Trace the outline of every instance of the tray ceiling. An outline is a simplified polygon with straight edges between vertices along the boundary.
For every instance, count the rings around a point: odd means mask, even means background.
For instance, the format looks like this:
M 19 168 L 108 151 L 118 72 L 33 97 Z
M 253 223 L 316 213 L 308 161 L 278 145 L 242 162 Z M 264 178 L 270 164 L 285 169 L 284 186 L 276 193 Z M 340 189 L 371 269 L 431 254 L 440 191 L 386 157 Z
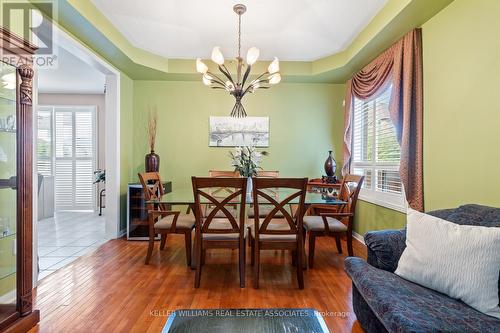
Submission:
M 305 61 L 314 60 L 343 51 L 380 10 L 388 0 L 253 0 L 241 2 L 247 6 L 247 11 L 242 18 L 242 54 L 253 45 L 261 49 L 261 59 L 272 59 L 275 55 L 282 60 Z M 190 59 L 198 57 L 209 58 L 212 46 L 220 46 L 226 58 L 235 57 L 237 38 L 237 15 L 232 11 L 232 7 L 237 1 L 220 0 L 216 1 L 196 0 L 187 1 L 161 0 L 138 1 L 134 0 L 92 0 L 93 3 L 134 46 L 165 57 Z

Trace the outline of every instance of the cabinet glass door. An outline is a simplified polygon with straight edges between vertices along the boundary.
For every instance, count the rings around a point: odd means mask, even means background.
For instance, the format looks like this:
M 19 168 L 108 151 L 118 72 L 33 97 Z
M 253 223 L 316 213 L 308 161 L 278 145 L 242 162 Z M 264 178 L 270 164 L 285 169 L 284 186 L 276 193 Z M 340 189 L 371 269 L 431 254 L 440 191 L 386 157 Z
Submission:
M 15 314 L 16 296 L 16 215 L 17 210 L 16 199 L 16 177 L 17 173 L 16 158 L 16 68 L 0 61 L 0 322 Z

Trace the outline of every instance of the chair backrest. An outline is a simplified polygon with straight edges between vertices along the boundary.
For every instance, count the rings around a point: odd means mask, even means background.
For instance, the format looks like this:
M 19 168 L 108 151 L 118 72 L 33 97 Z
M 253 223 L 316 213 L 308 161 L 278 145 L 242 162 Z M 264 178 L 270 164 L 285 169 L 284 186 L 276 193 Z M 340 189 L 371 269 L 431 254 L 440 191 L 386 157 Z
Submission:
M 209 170 L 209 177 L 216 178 L 236 178 L 240 177 L 239 173 L 236 171 L 223 171 L 213 170 Z
M 344 207 L 343 212 L 347 213 L 348 212 L 354 214 L 358 197 L 364 180 L 364 176 L 363 176 L 349 174 L 344 176 L 341 186 L 339 196 L 340 199 L 346 202 L 346 204 Z
M 255 238 L 258 242 L 259 234 L 269 234 L 280 235 L 299 234 L 302 230 L 302 222 L 304 211 L 304 205 L 308 178 L 261 178 L 255 177 L 253 180 L 253 186 L 254 220 L 256 233 Z M 284 228 L 279 230 L 268 229 L 269 224 L 272 220 L 277 218 L 276 215 L 280 211 L 283 216 L 278 219 L 285 220 L 288 225 L 289 229 Z M 289 195 L 281 200 L 268 192 L 269 189 L 287 189 L 291 190 Z M 285 208 L 285 205 L 289 205 L 297 196 L 299 200 L 297 211 L 294 218 Z M 259 208 L 262 203 L 272 207 L 266 217 L 260 223 L 259 212 Z
M 155 200 L 160 198 L 164 194 L 164 190 L 159 172 L 147 172 L 145 173 L 138 173 L 139 179 L 143 187 L 145 199 L 148 200 Z
M 262 171 L 257 171 L 257 176 L 255 177 L 264 178 L 279 178 L 279 171 L 268 171 L 260 170 Z M 268 192 L 277 198 L 278 193 L 278 189 L 274 189 L 270 188 L 266 190 L 268 191 Z
M 239 178 L 240 174 L 236 171 L 225 171 L 209 170 L 209 177 L 214 178 Z M 218 194 L 222 194 L 222 198 L 225 194 L 229 193 L 233 193 L 234 189 L 226 187 L 220 187 L 218 188 L 212 188 L 211 190 L 211 194 L 213 195 Z
M 226 233 L 239 233 L 243 237 L 245 221 L 246 190 L 247 180 L 244 178 L 223 178 L 201 177 L 192 177 L 192 183 L 195 202 L 196 228 L 203 233 L 215 233 L 219 234 Z M 228 228 L 210 228 L 210 224 L 212 223 L 218 212 L 222 212 L 224 216 L 229 222 Z M 210 189 L 214 188 L 231 188 L 235 190 L 231 193 L 228 193 L 226 197 L 214 196 Z M 203 205 L 201 202 L 201 197 L 205 198 L 213 208 L 205 218 L 202 211 Z M 237 206 L 240 205 L 238 221 L 236 219 L 226 207 L 229 206 Z M 216 218 L 220 220 L 220 215 Z
M 257 171 L 257 177 L 262 178 L 278 178 L 279 176 L 279 171 L 268 171 L 260 170 L 262 171 Z

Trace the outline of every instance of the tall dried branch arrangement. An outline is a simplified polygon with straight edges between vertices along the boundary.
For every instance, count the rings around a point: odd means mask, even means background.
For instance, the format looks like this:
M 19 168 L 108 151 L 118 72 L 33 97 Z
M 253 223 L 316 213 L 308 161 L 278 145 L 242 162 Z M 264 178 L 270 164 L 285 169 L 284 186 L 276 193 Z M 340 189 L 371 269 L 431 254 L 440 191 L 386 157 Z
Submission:
M 148 123 L 148 136 L 149 144 L 151 151 L 154 151 L 156 139 L 157 128 L 158 116 L 157 112 L 157 108 L 158 107 L 154 106 L 153 107 L 149 106 L 148 109 L 149 114 Z

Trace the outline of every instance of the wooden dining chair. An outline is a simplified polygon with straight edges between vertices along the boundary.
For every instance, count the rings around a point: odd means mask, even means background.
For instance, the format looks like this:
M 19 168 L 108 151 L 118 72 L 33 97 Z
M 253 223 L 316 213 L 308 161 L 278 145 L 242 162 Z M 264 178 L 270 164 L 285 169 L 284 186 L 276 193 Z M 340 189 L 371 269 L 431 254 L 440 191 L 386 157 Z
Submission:
M 147 203 L 148 214 L 149 236 L 149 241 L 145 264 L 149 264 L 150 259 L 154 248 L 154 241 L 157 234 L 161 234 L 160 250 L 164 250 L 168 234 L 184 234 L 185 240 L 186 261 L 189 267 L 191 264 L 191 232 L 195 224 L 195 219 L 193 215 L 189 214 L 181 214 L 180 211 L 172 211 L 168 205 L 158 204 L 158 209 L 154 209 L 153 203 Z M 147 173 L 139 173 L 138 175 L 143 188 L 146 201 L 157 200 L 165 193 L 159 172 L 149 172 Z
M 339 198 L 347 203 L 343 204 L 338 212 L 329 212 L 321 213 L 317 216 L 304 216 L 304 226 L 307 232 L 309 239 L 309 260 L 308 258 L 309 267 L 313 268 L 314 263 L 315 241 L 316 237 L 327 236 L 335 237 L 336 241 L 336 245 L 339 253 L 342 253 L 341 236 L 346 235 L 347 247 L 349 256 L 353 256 L 352 239 L 352 230 L 357 200 L 364 180 L 364 176 L 352 175 L 346 175 L 343 179 L 340 190 Z
M 214 170 L 209 170 L 209 178 L 239 178 L 240 174 L 236 171 Z M 210 189 L 212 195 L 221 198 L 223 198 L 229 194 L 233 193 L 235 189 L 231 188 L 223 187 L 218 188 L 216 187 Z M 203 214 L 204 217 L 208 216 L 212 209 L 213 209 L 212 205 L 208 204 L 209 205 L 204 205 Z M 230 212 L 235 213 L 237 205 L 233 205 L 227 209 L 233 210 Z M 224 217 L 224 215 L 220 210 L 215 217 Z
M 259 170 L 261 171 L 257 171 L 257 177 L 262 178 L 278 178 L 279 176 L 279 171 L 273 171 Z
M 255 177 L 262 178 L 270 178 L 274 179 L 279 177 L 279 171 L 270 171 L 260 170 L 262 171 L 257 171 L 257 176 Z M 272 206 L 267 204 L 261 203 L 261 206 L 259 210 L 260 217 L 264 217 L 269 213 L 272 208 Z M 254 212 L 253 205 L 252 205 L 248 212 L 248 217 L 253 220 L 255 211 Z M 272 194 L 272 196 L 276 197 L 277 193 L 276 189 L 268 189 L 269 194 Z M 276 215 L 275 217 L 278 218 L 283 218 L 283 215 L 280 210 Z M 248 222 L 249 224 L 253 221 L 249 220 Z
M 307 178 L 259 178 L 257 177 L 253 179 L 254 222 L 249 228 L 249 236 L 251 251 L 251 263 L 253 266 L 253 282 L 254 288 L 259 289 L 260 251 L 265 250 L 274 250 L 278 249 L 291 250 L 296 264 L 298 285 L 300 289 L 304 289 L 303 270 L 303 220 L 302 222 L 307 183 Z M 291 193 L 285 199 L 277 198 L 269 194 L 268 189 L 288 189 Z M 260 201 L 264 201 L 273 207 L 264 218 L 260 218 Z M 297 214 L 293 215 L 284 208 L 296 198 L 299 200 Z M 283 216 L 283 218 L 277 218 L 276 215 L 279 211 Z
M 246 246 L 245 223 L 246 188 L 247 180 L 244 178 L 209 178 L 192 177 L 192 183 L 195 202 L 196 215 L 195 236 L 195 263 L 196 268 L 194 288 L 200 287 L 201 274 L 201 270 L 204 263 L 205 251 L 208 249 L 222 248 L 227 249 L 239 249 L 239 264 L 240 286 L 242 289 L 245 285 L 245 244 Z M 212 196 L 211 188 L 232 188 L 233 192 L 229 193 L 223 198 L 216 196 Z M 207 216 L 203 216 L 202 211 L 203 207 L 202 200 L 211 204 L 213 208 Z M 233 210 L 228 209 L 234 206 L 238 201 L 236 215 Z M 220 212 L 225 217 L 218 217 Z

